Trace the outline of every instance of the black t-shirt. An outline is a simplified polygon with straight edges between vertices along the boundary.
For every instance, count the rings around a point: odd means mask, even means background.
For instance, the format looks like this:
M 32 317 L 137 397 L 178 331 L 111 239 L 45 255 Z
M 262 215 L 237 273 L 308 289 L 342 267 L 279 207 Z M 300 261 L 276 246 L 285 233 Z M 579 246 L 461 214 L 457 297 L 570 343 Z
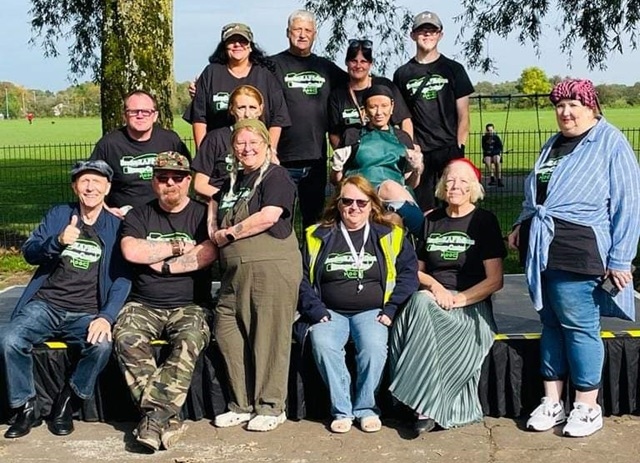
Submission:
M 354 313 L 377 308 L 383 308 L 384 295 L 382 277 L 375 250 L 375 245 L 370 236 L 365 245 L 362 271 L 358 271 L 348 245 L 341 232 L 338 232 L 329 244 L 330 248 L 322 265 L 320 280 L 322 299 L 327 307 L 339 313 Z M 364 234 L 364 228 L 348 233 L 358 256 L 362 246 Z M 361 290 L 357 291 L 360 284 Z
M 291 234 L 293 225 L 293 209 L 297 190 L 286 169 L 278 165 L 270 164 L 257 189 L 249 201 L 249 214 L 251 215 L 260 211 L 264 206 L 274 206 L 282 208 L 283 212 L 276 223 L 265 232 L 278 239 L 285 239 Z M 259 169 L 247 173 L 243 171 L 238 172 L 238 176 L 232 193 L 230 189 L 230 179 L 226 180 L 221 190 L 212 197 L 218 204 L 217 224 L 220 228 L 225 213 L 236 205 L 240 199 L 248 197 L 251 193 L 253 187 L 259 176 Z
M 483 209 L 477 208 L 463 217 L 449 217 L 444 208 L 438 208 L 426 216 L 423 239 L 419 244 L 418 251 L 418 259 L 426 263 L 426 272 L 446 288 L 450 290 L 464 291 L 486 278 L 483 261 L 495 258 L 504 258 L 507 254 L 498 221 L 494 214 Z
M 177 151 L 191 159 L 189 151 L 176 132 L 154 125 L 151 136 L 148 141 L 136 141 L 129 137 L 125 127 L 116 130 L 102 137 L 97 143 L 90 157 L 91 160 L 102 159 L 113 169 L 114 173 L 111 190 L 106 202 L 109 206 L 118 207 L 129 205 L 136 207 L 143 205 L 155 198 L 150 181 L 153 175 L 153 167 L 158 153 L 165 151 Z
M 100 261 L 103 255 L 104 249 L 100 239 L 92 226 L 84 224 L 79 224 L 81 235 L 73 244 L 67 245 L 61 253 L 57 266 L 37 292 L 33 298 L 45 301 L 52 306 L 72 312 L 84 312 L 92 314 L 97 314 L 99 310 L 98 286 Z
M 207 131 L 233 125 L 234 121 L 228 112 L 228 104 L 230 95 L 240 85 L 252 85 L 260 91 L 264 99 L 264 108 L 263 115 L 266 126 L 288 127 L 291 123 L 287 107 L 281 87 L 274 74 L 268 69 L 260 65 L 254 64 L 246 77 L 240 78 L 233 76 L 225 65 L 217 63 L 212 63 L 205 68 L 196 83 L 196 94 L 190 106 L 185 113 L 185 119 L 190 123 L 198 122 L 207 124 Z
M 364 110 L 364 103 L 363 98 L 367 89 L 353 90 L 360 108 L 357 108 L 354 103 L 347 84 L 339 87 L 332 91 L 329 100 L 329 133 L 339 135 L 342 139 L 345 133 L 348 128 L 360 129 L 362 126 L 359 110 Z M 399 126 L 403 120 L 411 117 L 411 114 L 399 90 L 393 82 L 387 78 L 373 76 L 371 83 L 373 85 L 382 85 L 386 86 L 392 90 L 394 97 L 394 110 L 390 121 L 392 125 Z M 341 140 L 340 146 L 347 146 L 348 144 Z
M 411 111 L 414 128 L 414 137 L 424 152 L 457 145 L 458 114 L 455 100 L 470 95 L 475 90 L 463 66 L 455 61 L 441 55 L 436 61 L 426 64 L 418 63 L 414 58 L 394 72 L 393 81 L 399 89 Z M 424 79 L 428 79 L 419 96 L 413 96 L 422 85 Z
M 563 270 L 586 275 L 602 275 L 605 270 L 604 265 L 600 256 L 594 231 L 589 227 L 569 222 L 558 218 L 554 218 L 554 236 L 549 248 L 547 269 Z M 577 145 L 587 136 L 590 130 L 576 137 L 566 137 L 560 134 L 551 148 L 547 158 L 536 173 L 536 204 L 542 204 L 546 201 L 549 182 L 554 171 L 560 163 L 568 154 L 572 153 Z M 523 263 L 526 259 L 526 255 L 530 234 L 531 218 L 521 223 L 520 232 L 520 256 Z
M 172 239 L 179 239 L 196 245 L 208 239 L 206 206 L 192 199 L 184 209 L 176 213 L 165 212 L 155 200 L 143 206 L 135 208 L 126 215 L 123 225 L 122 236 L 159 241 L 168 241 Z M 195 303 L 206 304 L 211 300 L 210 276 L 207 268 L 190 273 L 163 275 L 156 272 L 147 265 L 133 264 L 133 276 L 130 300 L 136 301 L 154 308 L 173 308 Z
M 231 148 L 231 136 L 232 132 L 230 127 L 226 126 L 208 132 L 197 150 L 197 154 L 191 165 L 192 171 L 202 173 L 210 177 L 209 184 L 220 189 L 228 177 L 233 156 Z
M 347 82 L 347 74 L 332 62 L 314 54 L 304 57 L 295 56 L 286 50 L 270 58 L 276 64 L 276 76 L 282 86 L 292 122 L 291 126 L 284 128 L 278 145 L 278 157 L 283 162 L 314 160 L 326 157 L 327 146 L 326 141 L 326 133 L 328 129 L 328 101 L 331 90 Z

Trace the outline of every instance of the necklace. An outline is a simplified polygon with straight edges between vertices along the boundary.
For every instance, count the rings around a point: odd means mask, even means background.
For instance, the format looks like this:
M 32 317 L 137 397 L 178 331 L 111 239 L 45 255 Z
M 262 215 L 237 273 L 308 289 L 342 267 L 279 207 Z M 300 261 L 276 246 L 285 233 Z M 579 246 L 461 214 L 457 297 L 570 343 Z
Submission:
M 364 232 L 362 245 L 359 253 L 356 253 L 355 247 L 352 241 L 348 231 L 341 221 L 340 226 L 341 232 L 348 246 L 354 263 L 354 267 L 357 272 L 357 289 L 356 294 L 358 294 L 362 291 L 363 287 L 362 281 L 364 273 L 364 262 L 365 246 L 369 236 L 370 228 L 369 220 L 367 221 L 364 227 Z

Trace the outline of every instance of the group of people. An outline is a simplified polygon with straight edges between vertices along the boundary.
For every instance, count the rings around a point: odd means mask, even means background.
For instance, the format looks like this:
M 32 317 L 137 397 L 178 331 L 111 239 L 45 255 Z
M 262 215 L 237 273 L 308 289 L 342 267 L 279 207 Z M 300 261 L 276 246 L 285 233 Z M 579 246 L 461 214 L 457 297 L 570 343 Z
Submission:
M 469 127 L 468 96 L 474 90 L 462 66 L 436 51 L 443 33 L 440 18 L 430 11 L 416 15 L 410 37 L 416 42 L 416 57 L 396 71 L 393 81 L 371 76 L 372 42 L 352 39 L 347 47 L 347 75 L 331 62 L 310 52 L 317 30 L 312 13 L 296 10 L 288 20 L 289 49 L 267 59 L 245 24 L 233 23 L 222 28 L 221 41 L 193 89 L 193 103 L 183 116 L 192 122 L 197 151 L 194 161 L 176 133 L 156 126 L 157 106 L 153 95 L 138 89 L 124 97 L 124 127 L 102 137 L 88 160 L 78 162 L 70 172 L 77 203 L 53 207 L 23 246 L 25 259 L 38 267 L 6 326 L 0 328 L 0 359 L 4 365 L 9 403 L 17 415 L 4 437 L 21 438 L 42 421 L 34 386 L 32 346 L 54 337 L 80 346 L 80 359 L 49 412 L 51 432 L 61 436 L 73 432 L 73 412 L 80 400 L 89 399 L 113 349 L 142 418 L 135 430 L 136 441 L 153 450 L 173 447 L 186 429 L 180 415 L 198 356 L 214 337 L 225 363 L 229 390 L 228 410 L 214 418 L 215 427 L 245 425 L 249 431 L 271 431 L 284 422 L 292 328 L 310 348 L 331 399 L 331 432 L 347 433 L 355 421 L 364 432 L 377 432 L 382 425 L 375 397 L 388 364 L 391 395 L 414 411 L 417 433 L 466 425 L 483 419 L 477 391 L 482 365 L 496 334 L 490 296 L 502 287 L 505 246 L 496 216 L 477 206 L 484 195 L 481 172 L 463 154 Z M 604 360 L 599 331 L 600 314 L 633 318 L 631 268 L 640 229 L 640 168 L 629 143 L 601 116 L 596 93 L 589 80 L 565 80 L 550 93 L 561 132 L 549 140 L 526 183 L 524 209 L 507 241 L 521 250 L 532 298 L 543 323 L 541 354 L 545 396 L 526 426 L 541 432 L 566 421 L 565 435 L 586 437 L 602 427 L 602 412 L 596 401 Z M 578 392 L 568 419 L 562 399 L 563 383 L 569 378 Z M 171 346 L 168 357 L 158 365 L 151 341 L 163 337 Z M 350 338 L 356 349 L 354 386 L 345 359 L 345 346 Z M 216 303 L 211 296 L 211 265 L 220 264 L 221 284 Z M 294 230 L 296 207 L 307 230 L 300 244 Z M 328 165 L 336 191 L 324 205 Z M 204 202 L 188 197 L 193 175 L 194 190 Z M 327 160 L 327 138 L 335 151 Z

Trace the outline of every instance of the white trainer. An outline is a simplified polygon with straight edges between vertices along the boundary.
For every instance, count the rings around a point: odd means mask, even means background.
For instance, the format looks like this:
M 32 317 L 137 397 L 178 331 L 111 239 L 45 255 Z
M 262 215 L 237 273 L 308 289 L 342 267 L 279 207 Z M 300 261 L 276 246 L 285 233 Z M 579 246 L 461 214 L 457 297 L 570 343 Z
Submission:
M 564 423 L 566 420 L 566 415 L 564 409 L 563 401 L 553 402 L 551 398 L 545 396 L 542 399 L 541 403 L 531 414 L 526 424 L 527 429 L 535 431 L 547 431 L 560 424 Z
M 214 426 L 222 428 L 236 426 L 250 421 L 255 415 L 250 413 L 238 413 L 231 411 L 218 415 L 214 418 Z
M 603 420 L 601 408 L 599 405 L 592 407 L 585 403 L 575 402 L 574 407 L 570 414 L 566 425 L 563 429 L 563 435 L 571 437 L 584 437 L 592 435 L 603 427 Z
M 265 415 L 257 415 L 250 420 L 248 424 L 246 429 L 250 431 L 255 431 L 264 432 L 273 430 L 286 421 L 286 415 L 284 412 L 277 416 Z

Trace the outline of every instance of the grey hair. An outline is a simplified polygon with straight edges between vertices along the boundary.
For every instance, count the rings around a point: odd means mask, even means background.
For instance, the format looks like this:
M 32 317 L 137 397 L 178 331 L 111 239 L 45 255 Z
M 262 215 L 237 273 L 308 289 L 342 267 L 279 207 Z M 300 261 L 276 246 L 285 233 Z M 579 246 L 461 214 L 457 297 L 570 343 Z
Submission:
M 306 10 L 294 10 L 288 18 L 288 28 L 290 28 L 292 24 L 295 20 L 299 20 L 308 21 L 313 23 L 314 29 L 316 29 L 316 19 L 313 13 Z
M 469 166 L 470 177 L 469 175 L 470 201 L 471 203 L 475 204 L 484 198 L 485 191 L 481 183 L 477 179 L 470 167 Z M 438 181 L 435 190 L 435 196 L 442 201 L 446 201 L 446 178 L 450 165 L 448 165 L 444 170 L 442 175 Z

